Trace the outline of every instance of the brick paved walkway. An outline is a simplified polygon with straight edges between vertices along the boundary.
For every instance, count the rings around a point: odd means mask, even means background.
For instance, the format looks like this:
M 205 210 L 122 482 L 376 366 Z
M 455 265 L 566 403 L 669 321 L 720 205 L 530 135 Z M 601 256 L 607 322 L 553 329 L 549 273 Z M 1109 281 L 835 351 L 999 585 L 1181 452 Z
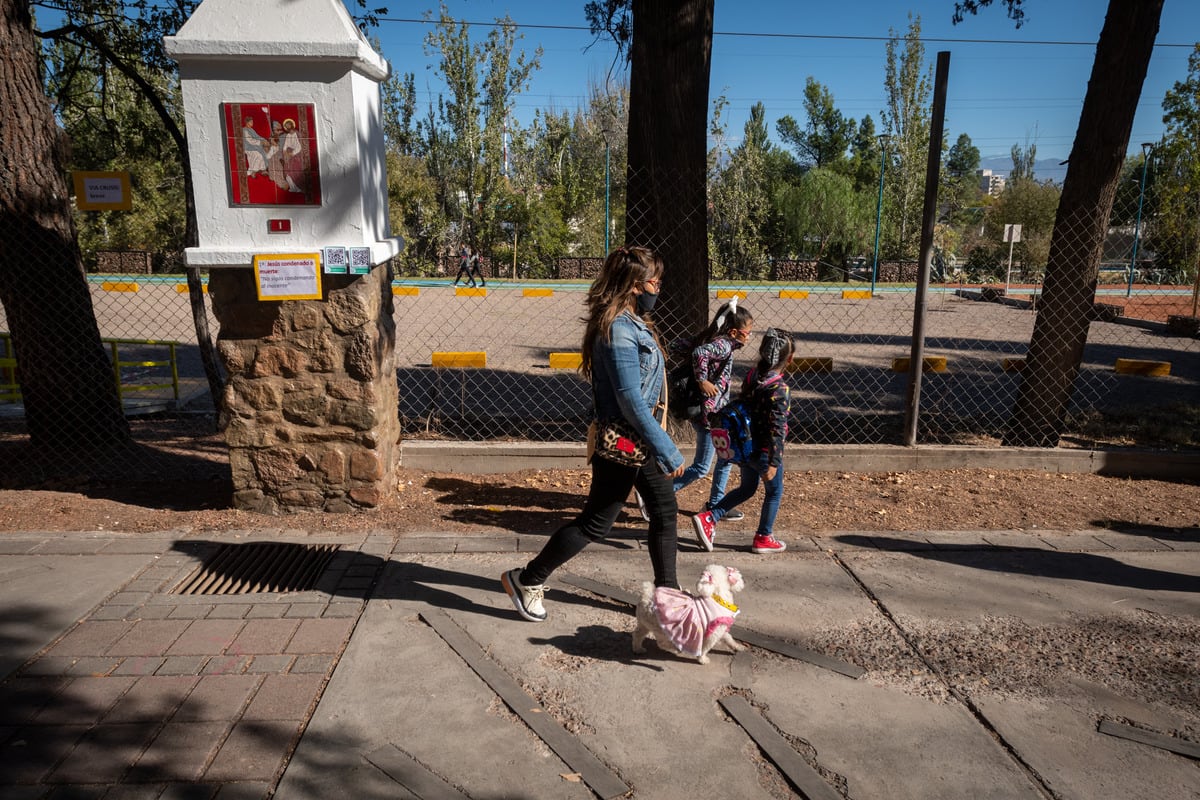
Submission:
M 386 557 L 369 550 L 391 550 L 392 537 L 374 536 L 341 545 L 315 591 L 223 596 L 170 594 L 216 544 L 169 541 L 159 537 L 151 540 L 56 537 L 5 542 L 4 553 L 18 555 L 160 552 L 160 556 L 0 685 L 0 708 L 6 709 L 0 732 L 0 794 L 8 798 L 73 797 L 262 798 L 273 789 L 349 639 Z

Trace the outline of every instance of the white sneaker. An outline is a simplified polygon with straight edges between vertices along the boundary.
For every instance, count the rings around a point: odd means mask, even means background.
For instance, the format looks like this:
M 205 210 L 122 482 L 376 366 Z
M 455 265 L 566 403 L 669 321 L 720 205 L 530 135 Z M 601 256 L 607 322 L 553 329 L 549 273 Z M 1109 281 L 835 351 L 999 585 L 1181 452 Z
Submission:
M 544 591 L 544 585 L 524 586 L 519 582 L 519 576 L 522 570 L 518 568 L 504 573 L 501 577 L 502 586 L 512 601 L 519 614 L 527 620 L 534 622 L 543 622 L 548 618 L 543 605 Z
M 643 519 L 648 522 L 650 521 L 650 516 L 643 498 L 635 488 L 634 494 L 640 513 Z

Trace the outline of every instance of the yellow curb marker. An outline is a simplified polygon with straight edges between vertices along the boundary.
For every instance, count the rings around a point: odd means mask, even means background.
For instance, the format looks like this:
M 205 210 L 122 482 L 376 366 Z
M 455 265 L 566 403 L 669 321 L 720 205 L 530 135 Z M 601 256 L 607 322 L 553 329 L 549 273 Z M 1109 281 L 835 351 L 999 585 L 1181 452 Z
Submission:
M 1118 358 L 1114 365 L 1114 371 L 1119 374 L 1126 374 L 1156 377 L 1170 376 L 1171 362 Z
M 553 369 L 577 369 L 581 366 L 582 358 L 581 353 L 575 352 L 554 352 L 549 354 L 549 367 Z
M 947 361 L 946 357 L 940 356 L 929 356 L 922 359 L 924 372 L 935 372 L 940 373 L 947 371 Z M 892 371 L 897 372 L 905 372 L 909 371 L 911 359 L 907 357 L 893 359 L 892 365 Z
M 842 290 L 842 299 L 872 299 L 872 294 L 870 290 Z
M 176 285 L 175 290 L 177 293 L 184 294 L 189 292 L 189 287 L 185 284 Z M 207 284 L 202 284 L 201 289 L 203 294 L 208 294 L 208 288 Z
M 468 296 L 483 297 L 487 296 L 487 288 L 482 288 L 460 287 L 456 289 L 456 296 Z
M 737 290 L 718 290 L 716 293 L 716 299 L 731 299 L 737 297 L 739 300 L 744 299 L 748 296 L 745 291 Z
M 392 292 L 394 296 L 418 296 L 420 291 L 419 287 L 401 286 L 392 286 Z
M 526 297 L 548 297 L 553 295 L 553 290 L 545 288 L 524 288 L 522 294 Z
M 807 299 L 809 295 L 808 290 L 780 290 L 777 296 L 781 299 Z
M 445 352 L 432 352 L 431 365 L 435 368 L 481 368 L 486 367 L 486 351 L 445 351 Z
M 104 282 L 100 285 L 103 291 L 112 292 L 139 292 L 139 284 L 131 282 Z

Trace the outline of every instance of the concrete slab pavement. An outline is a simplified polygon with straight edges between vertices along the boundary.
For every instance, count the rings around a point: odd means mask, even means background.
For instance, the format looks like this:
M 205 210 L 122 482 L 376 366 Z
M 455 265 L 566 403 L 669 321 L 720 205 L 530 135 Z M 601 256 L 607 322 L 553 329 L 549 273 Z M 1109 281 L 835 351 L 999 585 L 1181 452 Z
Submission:
M 442 611 L 480 658 L 518 683 L 532 707 L 552 718 L 638 797 L 784 797 L 796 792 L 718 700 L 740 694 L 839 795 L 850 798 L 1000 798 L 1200 797 L 1200 765 L 1193 759 L 1097 733 L 1097 720 L 1108 717 L 1196 740 L 1200 728 L 1200 552 L 1188 541 L 1098 540 L 1094 532 L 984 532 L 909 534 L 866 532 L 816 538 L 784 533 L 793 548 L 783 555 L 754 556 L 732 539 L 708 554 L 684 540 L 678 558 L 684 582 L 713 562 L 739 566 L 747 580 L 738 625 L 855 663 L 868 671 L 857 680 L 758 648 L 739 655 L 714 650 L 706 667 L 656 648 L 637 658 L 630 652 L 631 608 L 557 581 L 548 588 L 549 622 L 522 622 L 499 587 L 500 572 L 526 561 L 542 539 L 499 531 L 480 537 L 378 532 L 346 536 L 318 591 L 218 597 L 173 595 L 170 590 L 218 544 L 264 537 L 296 542 L 339 539 L 321 531 L 160 533 L 135 548 L 129 538 L 32 533 L 0 539 L 0 601 L 39 597 L 58 610 L 29 620 L 28 644 L 0 685 L 0 795 L 7 797 L 295 798 L 358 797 L 581 798 L 595 796 L 568 761 L 528 727 L 422 614 Z M 568 572 L 634 593 L 651 570 L 635 534 L 586 551 L 566 568 Z M 1034 647 L 1019 655 L 991 645 L 998 632 L 1048 643 L 1076 647 L 1052 664 Z

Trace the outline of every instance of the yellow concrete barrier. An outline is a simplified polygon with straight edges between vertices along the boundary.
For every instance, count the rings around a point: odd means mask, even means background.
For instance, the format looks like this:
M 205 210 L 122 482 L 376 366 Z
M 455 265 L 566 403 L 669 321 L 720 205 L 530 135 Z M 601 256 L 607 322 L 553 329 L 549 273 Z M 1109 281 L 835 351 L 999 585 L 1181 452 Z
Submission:
M 1171 362 L 1119 358 L 1115 360 L 1114 369 L 1115 373 L 1157 377 L 1170 376 Z
M 1025 367 L 1025 358 L 1004 358 L 1002 361 L 1002 369 L 1006 372 L 1021 372 Z
M 945 372 L 947 368 L 947 358 L 942 356 L 928 356 L 923 358 L 923 372 Z M 892 371 L 897 372 L 905 372 L 909 371 L 911 359 L 907 357 L 893 359 L 892 365 Z
M 102 282 L 101 287 L 103 291 L 110 292 L 139 292 L 139 284 L 132 282 Z
M 549 366 L 553 369 L 577 369 L 581 366 L 582 358 L 581 353 L 575 352 L 557 352 L 549 354 Z
M 456 290 L 456 296 L 466 296 L 485 297 L 487 294 L 487 289 L 485 288 L 457 287 Z
M 184 294 L 189 292 L 189 287 L 185 284 L 179 284 L 175 286 L 176 293 Z M 201 289 L 203 294 L 208 294 L 208 288 L 207 284 L 202 284 Z
M 787 372 L 833 372 L 834 368 L 833 359 L 830 357 L 806 357 L 802 358 L 795 358 L 787 367 Z
M 716 299 L 731 299 L 737 297 L 739 300 L 744 299 L 748 296 L 745 291 L 737 290 L 718 290 L 716 293 Z
M 392 292 L 394 296 L 418 296 L 420 291 L 418 287 L 404 286 L 392 286 Z
M 486 352 L 480 351 L 449 351 L 445 352 L 432 352 L 431 365 L 436 368 L 481 368 L 486 367 Z
M 809 295 L 808 290 L 780 290 L 777 296 L 781 299 L 807 299 Z
M 524 288 L 522 294 L 526 297 L 548 297 L 553 295 L 553 290 L 546 288 Z
M 842 299 L 872 299 L 872 294 L 870 290 L 842 290 Z

